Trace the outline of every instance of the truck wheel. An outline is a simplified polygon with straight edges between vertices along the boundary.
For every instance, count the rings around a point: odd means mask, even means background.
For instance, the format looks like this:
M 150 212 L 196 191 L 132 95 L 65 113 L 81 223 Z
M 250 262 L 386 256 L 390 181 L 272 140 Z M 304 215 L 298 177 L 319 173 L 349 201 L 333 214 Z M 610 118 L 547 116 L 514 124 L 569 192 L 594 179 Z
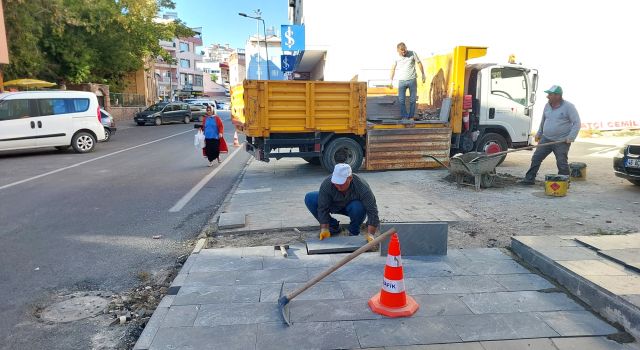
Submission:
M 311 164 L 315 165 L 319 165 L 321 164 L 320 159 L 320 157 L 303 157 L 304 160 Z
M 349 164 L 353 171 L 357 171 L 361 166 L 363 159 L 363 150 L 359 143 L 354 140 L 349 138 L 342 137 L 333 140 L 326 146 L 322 156 L 322 165 L 328 172 L 332 172 L 336 164 L 341 163 Z
M 503 151 L 506 151 L 508 147 L 505 139 L 502 135 L 495 133 L 487 133 L 481 137 L 478 141 L 476 145 L 476 150 L 479 152 L 484 152 L 488 154 L 491 154 Z M 503 162 L 507 155 L 503 155 L 497 165 L 499 165 Z

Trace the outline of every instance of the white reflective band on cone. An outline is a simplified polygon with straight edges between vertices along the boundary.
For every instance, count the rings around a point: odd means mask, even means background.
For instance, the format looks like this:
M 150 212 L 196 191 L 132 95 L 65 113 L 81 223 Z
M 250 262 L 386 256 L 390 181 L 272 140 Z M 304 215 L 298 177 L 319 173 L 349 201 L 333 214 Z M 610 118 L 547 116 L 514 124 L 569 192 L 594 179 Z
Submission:
M 390 293 L 400 293 L 405 291 L 404 281 L 402 280 L 390 280 L 386 278 L 383 278 L 383 284 L 382 289 Z
M 401 256 L 387 255 L 386 261 L 386 265 L 392 267 L 401 267 L 402 265 Z

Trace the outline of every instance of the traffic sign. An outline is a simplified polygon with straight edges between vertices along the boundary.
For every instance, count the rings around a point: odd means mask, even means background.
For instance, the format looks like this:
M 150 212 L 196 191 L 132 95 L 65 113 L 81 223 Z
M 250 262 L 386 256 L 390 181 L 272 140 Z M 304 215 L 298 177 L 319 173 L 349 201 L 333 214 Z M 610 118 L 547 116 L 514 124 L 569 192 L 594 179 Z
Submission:
M 281 71 L 284 72 L 290 72 L 294 70 L 295 60 L 295 56 L 291 55 L 281 55 Z

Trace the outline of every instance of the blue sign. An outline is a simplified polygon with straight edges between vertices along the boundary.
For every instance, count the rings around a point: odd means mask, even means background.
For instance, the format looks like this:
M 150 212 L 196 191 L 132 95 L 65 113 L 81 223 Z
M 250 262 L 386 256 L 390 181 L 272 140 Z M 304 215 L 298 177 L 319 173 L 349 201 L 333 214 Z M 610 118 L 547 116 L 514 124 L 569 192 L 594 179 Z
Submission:
M 305 48 L 305 29 L 303 25 L 281 25 L 281 47 L 283 51 L 303 51 Z
M 281 71 L 284 72 L 290 72 L 294 70 L 295 63 L 296 59 L 295 56 L 291 55 L 281 55 Z

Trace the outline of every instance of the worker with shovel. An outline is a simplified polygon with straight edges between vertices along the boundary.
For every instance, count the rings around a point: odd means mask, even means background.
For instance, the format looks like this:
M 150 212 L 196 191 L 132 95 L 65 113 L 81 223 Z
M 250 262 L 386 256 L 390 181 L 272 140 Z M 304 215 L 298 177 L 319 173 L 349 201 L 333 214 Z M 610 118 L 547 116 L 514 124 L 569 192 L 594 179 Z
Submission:
M 340 233 L 339 222 L 329 214 L 331 213 L 349 216 L 350 220 L 349 229 L 349 234 L 355 236 L 360 234 L 360 226 L 367 216 L 367 240 L 371 242 L 379 224 L 378 210 L 375 197 L 368 183 L 363 179 L 353 173 L 351 168 L 348 164 L 340 163 L 335 165 L 333 173 L 322 182 L 319 191 L 310 192 L 305 195 L 305 204 L 310 212 L 320 223 L 320 230 L 319 239 L 321 240 Z
M 581 126 L 579 114 L 573 104 L 563 99 L 563 90 L 559 85 L 554 85 L 546 91 L 548 102 L 544 108 L 543 114 L 539 129 L 535 137 L 535 141 L 542 144 L 557 141 L 565 141 L 564 143 L 560 143 L 537 148 L 532 156 L 531 165 L 524 178 L 520 183 L 524 185 L 531 185 L 535 184 L 535 178 L 542 162 L 552 151 L 555 156 L 559 175 L 570 175 L 570 170 L 568 162 L 568 154 L 571 143 L 575 141 Z

